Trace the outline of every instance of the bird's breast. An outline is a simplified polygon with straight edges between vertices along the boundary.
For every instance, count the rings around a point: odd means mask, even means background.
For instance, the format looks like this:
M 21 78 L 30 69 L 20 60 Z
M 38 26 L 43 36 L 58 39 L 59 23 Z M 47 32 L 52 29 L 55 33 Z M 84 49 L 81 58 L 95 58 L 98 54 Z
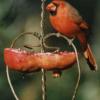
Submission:
M 61 17 L 54 16 L 56 17 L 52 16 L 54 17 L 50 17 L 51 24 L 55 30 L 63 34 L 63 35 L 67 35 L 65 36 L 72 38 L 70 37 L 74 37 L 74 36 L 79 30 L 79 28 L 77 24 L 76 24 L 72 21 L 67 18 Z

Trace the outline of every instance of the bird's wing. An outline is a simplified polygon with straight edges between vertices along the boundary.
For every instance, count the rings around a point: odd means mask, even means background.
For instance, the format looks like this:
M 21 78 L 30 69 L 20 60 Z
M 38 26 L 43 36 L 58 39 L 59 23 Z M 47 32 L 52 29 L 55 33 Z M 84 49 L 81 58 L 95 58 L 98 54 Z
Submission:
M 81 29 L 87 29 L 85 30 L 89 29 L 89 25 L 83 20 L 80 24 L 81 25 L 79 25 Z
M 88 25 L 83 19 L 80 15 L 76 8 L 75 9 L 72 5 L 68 4 L 67 3 L 68 8 L 67 6 L 68 10 L 67 8 L 68 14 L 67 15 L 70 19 L 70 20 L 74 22 L 80 26 L 80 28 L 84 29 L 88 29 Z
M 71 5 L 68 3 L 66 3 L 67 9 L 67 15 L 70 19 L 71 20 L 77 23 L 79 23 L 83 20 L 76 8 L 75 8 Z

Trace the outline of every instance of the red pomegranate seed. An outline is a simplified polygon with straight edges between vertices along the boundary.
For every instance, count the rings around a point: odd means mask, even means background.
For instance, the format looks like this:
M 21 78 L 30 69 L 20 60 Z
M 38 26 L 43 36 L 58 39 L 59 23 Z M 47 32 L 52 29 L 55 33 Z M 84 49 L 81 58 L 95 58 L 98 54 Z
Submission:
M 76 61 L 76 56 L 74 52 L 61 52 L 53 53 L 49 52 L 43 53 L 36 53 L 28 52 L 24 50 L 10 48 L 6 48 L 4 51 L 4 56 L 5 64 L 8 65 L 9 68 L 17 71 L 26 72 L 24 71 L 29 72 L 36 71 L 41 69 L 42 68 L 46 69 L 44 70 L 49 70 L 58 69 L 62 70 L 70 68 L 72 64 L 73 65 Z

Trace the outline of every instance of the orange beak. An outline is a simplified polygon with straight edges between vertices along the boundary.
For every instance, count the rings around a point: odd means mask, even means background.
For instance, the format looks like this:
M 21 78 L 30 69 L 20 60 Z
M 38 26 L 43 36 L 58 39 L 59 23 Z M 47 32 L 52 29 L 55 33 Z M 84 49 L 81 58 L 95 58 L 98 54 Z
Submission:
M 57 7 L 52 3 L 51 3 L 47 5 L 46 9 L 48 12 L 53 11 L 51 12 L 55 12 Z

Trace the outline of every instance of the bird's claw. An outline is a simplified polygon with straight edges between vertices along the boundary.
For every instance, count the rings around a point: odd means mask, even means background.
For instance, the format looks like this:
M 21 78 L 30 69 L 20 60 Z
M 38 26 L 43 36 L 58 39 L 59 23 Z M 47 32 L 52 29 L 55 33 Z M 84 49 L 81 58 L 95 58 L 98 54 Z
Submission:
M 62 35 L 59 33 L 57 33 L 56 36 L 59 37 Z

